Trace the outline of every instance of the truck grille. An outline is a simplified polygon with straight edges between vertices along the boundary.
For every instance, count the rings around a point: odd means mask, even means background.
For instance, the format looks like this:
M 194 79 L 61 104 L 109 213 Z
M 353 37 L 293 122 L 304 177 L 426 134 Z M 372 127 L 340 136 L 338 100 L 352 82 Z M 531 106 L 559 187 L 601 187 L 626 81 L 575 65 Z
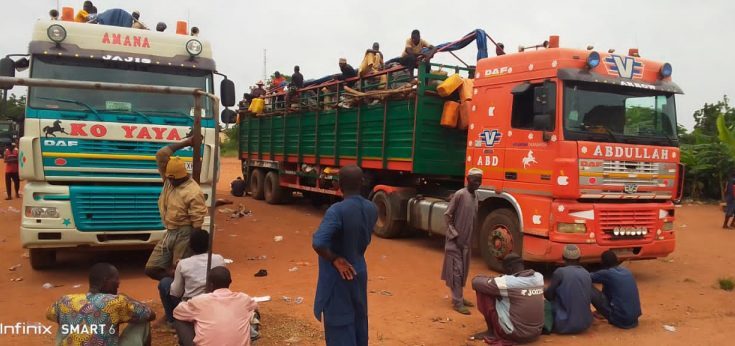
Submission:
M 144 230 L 160 230 L 164 229 L 160 216 L 157 203 L 162 187 L 108 186 L 70 186 L 70 196 L 74 221 L 79 231 L 121 231 Z
M 598 210 L 600 230 L 600 239 L 601 243 L 605 241 L 611 242 L 621 240 L 652 240 L 656 231 L 655 227 L 658 219 L 657 210 L 653 209 L 614 210 L 610 209 L 603 209 Z M 613 231 L 617 228 L 632 228 L 637 229 L 644 228 L 648 231 L 646 235 L 615 235 Z
M 606 173 L 644 173 L 655 174 L 659 173 L 659 163 L 655 162 L 646 162 L 624 161 L 617 161 L 605 160 L 603 163 L 603 171 Z

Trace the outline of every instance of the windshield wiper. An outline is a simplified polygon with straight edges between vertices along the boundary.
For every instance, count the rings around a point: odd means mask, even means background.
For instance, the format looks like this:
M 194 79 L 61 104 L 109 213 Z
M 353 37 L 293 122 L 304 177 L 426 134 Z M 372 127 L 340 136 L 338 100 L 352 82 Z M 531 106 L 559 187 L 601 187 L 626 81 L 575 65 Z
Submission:
M 149 116 L 139 111 L 135 111 L 111 110 L 105 110 L 103 111 L 108 112 L 117 113 L 115 112 L 124 113 L 133 113 L 142 117 L 150 124 L 152 124 L 152 121 Z
M 187 119 L 189 123 L 193 124 L 193 119 L 191 116 L 179 111 L 169 111 L 149 110 L 145 110 L 145 112 L 156 114 L 156 115 L 161 114 L 163 115 L 170 114 L 176 115 L 176 118 L 182 118 Z
M 87 104 L 80 101 L 64 99 L 55 98 L 41 97 L 37 97 L 40 99 L 55 101 L 65 103 L 69 103 L 74 104 L 85 107 L 86 108 L 96 116 L 96 117 L 99 121 L 103 121 L 103 120 L 97 111 Z

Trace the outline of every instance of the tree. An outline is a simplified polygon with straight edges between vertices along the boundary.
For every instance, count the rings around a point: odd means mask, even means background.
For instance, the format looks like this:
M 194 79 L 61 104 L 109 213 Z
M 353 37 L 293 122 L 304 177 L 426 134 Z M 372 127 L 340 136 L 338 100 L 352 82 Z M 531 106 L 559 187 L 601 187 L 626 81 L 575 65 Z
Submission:
M 735 123 L 735 108 L 730 107 L 728 95 L 724 95 L 723 99 L 713 104 L 705 103 L 702 108 L 694 112 L 693 116 L 695 120 L 694 130 L 700 130 L 703 134 L 711 136 L 717 136 L 717 127 L 716 123 L 719 116 L 723 115 L 726 124 L 731 125 Z
M 0 119 L 5 120 L 12 120 L 19 123 L 23 121 L 25 113 L 26 100 L 26 96 L 22 94 L 19 98 L 14 94 L 10 94 L 7 99 L 7 103 L 0 105 Z

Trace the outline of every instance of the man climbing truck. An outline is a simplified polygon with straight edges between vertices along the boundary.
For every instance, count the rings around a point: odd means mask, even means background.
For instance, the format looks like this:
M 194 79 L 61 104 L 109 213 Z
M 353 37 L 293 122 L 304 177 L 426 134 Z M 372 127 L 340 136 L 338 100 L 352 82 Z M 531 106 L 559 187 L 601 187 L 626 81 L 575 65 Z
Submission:
M 647 259 L 665 256 L 675 250 L 674 201 L 680 197 L 683 173 L 679 161 L 674 95 L 682 91 L 671 79 L 671 65 L 641 58 L 633 49 L 628 55 L 562 48 L 555 36 L 539 49 L 479 59 L 476 68 L 449 67 L 456 73 L 465 72 L 474 80 L 466 130 L 440 127 L 444 100 L 437 95 L 434 80 L 447 78 L 419 66 L 417 86 L 406 92 L 384 95 L 401 87 L 401 68 L 390 68 L 379 74 L 387 76 L 388 90 L 374 96 L 380 103 L 370 101 L 371 90 L 358 94 L 336 82 L 301 88 L 299 105 L 288 105 L 288 112 L 273 112 L 240 118 L 241 158 L 253 198 L 279 203 L 294 190 L 308 196 L 339 195 L 334 180 L 339 167 L 354 163 L 365 169 L 367 190 L 380 211 L 375 233 L 383 237 L 397 237 L 412 228 L 442 235 L 445 231 L 444 213 L 452 193 L 462 187 L 462 178 L 473 166 L 484 171 L 482 185 L 477 191 L 479 206 L 475 243 L 490 268 L 499 271 L 502 257 L 514 252 L 531 262 L 559 262 L 564 244 L 576 244 L 582 251 L 584 261 L 597 261 L 604 250 L 611 249 L 622 259 Z M 364 92 L 371 77 L 356 79 Z M 357 99 L 356 105 L 344 107 L 344 101 Z M 325 100 L 343 100 L 333 107 Z M 448 68 L 431 63 L 432 68 Z
M 150 92 L 155 86 L 178 87 L 212 93 L 215 67 L 210 46 L 206 41 L 185 34 L 163 33 L 115 26 L 40 20 L 35 25 L 25 62 L 3 59 L 3 66 L 11 65 L 10 73 L 3 68 L 4 76 L 14 75 L 12 68 L 30 64 L 30 79 L 135 84 L 138 89 L 83 89 L 59 86 L 33 85 L 29 87 L 24 136 L 20 140 L 20 176 L 26 180 L 20 233 L 22 246 L 28 248 L 33 269 L 44 268 L 54 263 L 57 250 L 65 248 L 152 248 L 165 232 L 157 204 L 162 184 L 155 160 L 156 151 L 166 144 L 180 141 L 192 133 L 197 106 L 201 113 L 202 146 L 200 150 L 191 149 L 177 152 L 191 172 L 193 153 L 202 151 L 200 183 L 208 204 L 211 205 L 215 140 L 214 98 L 202 96 L 197 102 L 192 94 Z

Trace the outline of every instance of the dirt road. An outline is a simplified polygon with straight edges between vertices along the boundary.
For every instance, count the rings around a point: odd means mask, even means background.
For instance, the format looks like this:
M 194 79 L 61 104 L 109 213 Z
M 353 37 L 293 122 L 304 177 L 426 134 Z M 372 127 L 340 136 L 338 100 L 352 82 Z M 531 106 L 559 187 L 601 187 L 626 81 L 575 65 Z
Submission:
M 715 286 L 719 277 L 735 277 L 735 231 L 720 230 L 721 214 L 714 206 L 692 205 L 677 209 L 677 251 L 669 258 L 628 264 L 638 279 L 643 311 L 639 328 L 622 331 L 597 320 L 587 333 L 576 336 L 543 336 L 537 344 L 604 345 L 634 344 L 641 345 L 711 345 L 732 343 L 735 337 L 735 292 L 725 292 Z M 270 295 L 274 300 L 261 304 L 264 337 L 258 345 L 322 344 L 321 329 L 312 312 L 317 273 L 316 256 L 310 246 L 311 236 L 324 213 L 305 202 L 284 206 L 273 206 L 248 198 L 229 198 L 253 211 L 251 216 L 229 221 L 224 213 L 217 213 L 215 251 L 232 260 L 233 288 L 255 296 Z M 437 237 L 418 236 L 410 239 L 386 240 L 374 237 L 367 254 L 369 277 L 370 345 L 449 345 L 482 344 L 466 340 L 468 336 L 484 329 L 484 322 L 476 311 L 469 317 L 451 311 L 447 289 L 439 279 L 443 241 Z M 62 294 L 86 291 L 87 270 L 93 262 L 108 261 L 119 267 L 121 272 L 121 291 L 155 306 L 158 314 L 162 314 L 155 283 L 143 275 L 142 270 L 147 257 L 147 252 L 103 252 L 89 253 L 61 252 L 59 268 L 47 271 L 33 271 L 19 244 L 18 237 L 20 200 L 0 201 L 0 322 L 6 325 L 18 322 L 44 322 L 45 309 Z M 47 336 L 13 336 L 0 334 L 0 344 L 34 345 L 51 343 L 52 338 Z M 239 162 L 227 158 L 223 163 L 221 191 L 225 194 L 231 180 L 239 174 Z M 173 345 L 173 336 L 161 331 L 154 331 L 154 345 Z M 471 275 L 488 272 L 481 259 L 475 256 L 471 265 Z M 266 269 L 269 276 L 262 278 L 252 277 L 260 269 Z M 49 289 L 41 288 L 46 282 L 61 286 Z M 473 291 L 468 287 L 464 294 L 474 300 Z M 663 325 L 675 326 L 676 332 L 665 331 Z M 22 264 L 14 272 L 7 269 L 15 264 Z M 283 236 L 283 241 L 275 242 L 274 236 Z M 303 297 L 303 304 L 295 303 L 298 297 Z M 19 283 L 11 278 L 23 278 Z

